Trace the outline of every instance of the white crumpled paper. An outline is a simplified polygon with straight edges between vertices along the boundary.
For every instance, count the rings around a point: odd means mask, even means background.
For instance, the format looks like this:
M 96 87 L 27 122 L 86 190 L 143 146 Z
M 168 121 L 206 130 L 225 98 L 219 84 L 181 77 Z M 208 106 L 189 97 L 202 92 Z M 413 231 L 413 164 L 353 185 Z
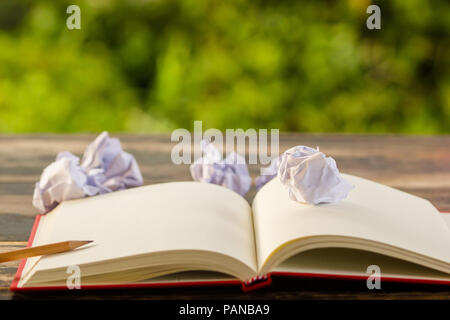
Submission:
M 235 152 L 231 152 L 223 161 L 221 154 L 212 143 L 204 139 L 201 143 L 203 157 L 196 159 L 190 167 L 190 171 L 193 179 L 197 181 L 221 185 L 234 191 L 243 196 L 249 191 L 251 184 L 251 178 L 249 174 L 245 160 L 242 156 Z
M 62 201 L 111 192 L 131 187 L 139 186 L 143 184 L 143 179 L 134 156 L 122 150 L 119 140 L 114 138 L 110 138 L 107 132 L 103 132 L 90 144 L 86 147 L 80 166 L 80 158 L 69 152 L 63 152 L 59 153 L 55 161 L 45 168 L 41 176 L 40 181 L 36 183 L 33 198 L 33 205 L 42 213 L 48 212 L 58 205 Z
M 335 160 L 330 157 L 326 157 L 321 151 L 305 146 L 296 146 L 286 151 L 281 157 L 278 172 L 278 176 L 284 186 L 288 188 L 290 198 L 295 201 L 313 204 L 326 203 L 336 203 L 345 199 L 353 188 L 351 184 L 342 178 L 337 168 Z
M 261 169 L 261 175 L 256 178 L 255 181 L 256 189 L 258 190 L 263 187 L 266 183 L 270 181 L 277 176 L 280 162 L 280 157 L 275 157 L 277 158 L 272 159 L 270 164 L 268 167 L 262 168 Z

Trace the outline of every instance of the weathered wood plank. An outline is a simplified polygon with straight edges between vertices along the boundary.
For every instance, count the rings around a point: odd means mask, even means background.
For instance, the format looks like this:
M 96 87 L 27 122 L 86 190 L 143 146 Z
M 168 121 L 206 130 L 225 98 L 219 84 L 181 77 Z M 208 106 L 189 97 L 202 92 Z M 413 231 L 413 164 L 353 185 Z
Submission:
M 10 240 L 13 241 L 24 241 L 28 239 L 30 232 L 34 222 L 34 217 L 29 216 L 25 216 L 18 214 L 0 214 L 0 241 Z
M 0 263 L 0 291 L 9 288 L 10 285 L 17 270 L 18 264 L 19 266 L 20 261 L 12 261 L 10 262 Z M 23 248 L 26 246 L 26 242 L 8 242 L 0 241 L 0 253 Z M 0 292 L 0 299 L 2 295 Z

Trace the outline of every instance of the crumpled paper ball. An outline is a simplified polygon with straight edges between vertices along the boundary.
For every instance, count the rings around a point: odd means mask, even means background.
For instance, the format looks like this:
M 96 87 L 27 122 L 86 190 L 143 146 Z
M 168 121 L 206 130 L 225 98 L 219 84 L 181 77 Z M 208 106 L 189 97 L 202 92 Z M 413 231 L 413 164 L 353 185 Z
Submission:
M 136 161 L 132 155 L 122 150 L 119 140 L 114 138 L 109 138 L 108 132 L 103 132 L 86 148 L 81 165 L 78 157 L 69 152 L 62 152 L 58 154 L 56 160 L 44 169 L 39 182 L 36 183 L 33 198 L 33 206 L 37 208 L 41 213 L 45 213 L 51 210 L 63 201 L 116 191 L 131 187 L 141 186 L 144 182 Z
M 133 155 L 122 150 L 119 139 L 115 138 L 109 138 L 108 132 L 102 132 L 92 143 L 88 145 L 83 155 L 81 166 L 87 173 L 88 177 L 88 184 L 98 187 L 100 193 L 107 193 L 132 187 L 141 186 L 143 183 L 143 179 L 136 161 Z
M 270 164 L 268 167 L 262 168 L 261 169 L 261 175 L 256 178 L 255 181 L 255 185 L 257 190 L 261 189 L 266 183 L 270 181 L 277 176 L 280 162 L 280 157 L 275 157 L 277 158 L 272 159 Z
M 251 180 L 244 157 L 235 152 L 231 152 L 223 161 L 221 154 L 213 144 L 208 141 L 204 140 L 201 143 L 203 157 L 196 159 L 190 167 L 190 171 L 193 179 L 197 181 L 220 185 L 228 188 L 243 196 L 249 191 L 251 184 Z
M 290 198 L 295 201 L 313 204 L 326 203 L 336 203 L 341 201 L 346 198 L 353 187 L 349 182 L 342 178 L 337 167 L 334 159 L 326 156 L 318 150 L 305 146 L 297 146 L 288 150 L 281 156 L 280 163 L 278 170 L 278 176 L 283 185 L 288 189 Z

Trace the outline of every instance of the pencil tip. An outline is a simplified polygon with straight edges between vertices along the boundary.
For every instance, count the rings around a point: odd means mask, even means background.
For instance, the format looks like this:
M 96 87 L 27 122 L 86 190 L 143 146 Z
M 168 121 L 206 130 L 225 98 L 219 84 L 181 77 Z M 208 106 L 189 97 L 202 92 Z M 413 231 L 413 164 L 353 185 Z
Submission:
M 93 240 L 77 240 L 79 241 L 75 241 L 75 242 L 78 246 L 82 246 L 93 242 Z
M 81 247 L 90 243 L 94 241 L 92 240 L 71 240 L 73 241 L 68 241 L 71 249 L 75 249 Z

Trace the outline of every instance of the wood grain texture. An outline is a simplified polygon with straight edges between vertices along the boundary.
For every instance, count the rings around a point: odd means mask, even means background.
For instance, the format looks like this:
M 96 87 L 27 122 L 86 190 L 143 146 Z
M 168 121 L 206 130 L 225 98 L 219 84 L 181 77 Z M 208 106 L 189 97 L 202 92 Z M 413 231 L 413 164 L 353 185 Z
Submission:
M 336 160 L 340 171 L 370 179 L 428 199 L 441 211 L 450 211 L 450 136 L 355 135 L 317 134 L 313 135 L 295 134 L 286 134 L 280 136 L 280 152 L 297 145 L 319 146 L 322 151 Z M 81 156 L 87 144 L 94 139 L 95 135 L 78 135 L 0 135 L 0 251 L 24 246 L 30 232 L 36 211 L 31 204 L 33 190 L 43 168 L 53 161 L 59 151 L 68 151 Z M 334 280 L 294 280 L 286 281 L 279 279 L 278 284 L 274 283 L 270 288 L 247 294 L 241 293 L 239 288 L 213 288 L 146 290 L 120 292 L 54 293 L 32 295 L 33 298 L 43 298 L 74 297 L 82 299 L 101 298 L 170 298 L 225 298 L 261 299 L 278 298 L 335 298 L 339 299 L 396 298 L 449 298 L 450 292 L 448 288 L 412 285 L 392 285 L 381 292 L 369 292 L 362 281 L 341 282 Z M 170 159 L 171 150 L 176 143 L 171 143 L 169 135 L 144 135 L 112 134 L 120 138 L 123 148 L 134 155 L 138 162 L 146 184 L 184 180 L 191 180 L 188 165 L 174 165 Z M 7 289 L 17 267 L 17 263 L 0 264 L 0 299 L 31 297 L 27 294 L 12 295 Z M 259 174 L 259 166 L 250 165 L 250 172 L 253 178 Z M 256 191 L 252 188 L 246 198 L 251 201 Z
M 20 261 L 12 261 L 10 262 L 0 263 L 0 298 L 1 296 L 1 292 L 7 290 L 11 283 L 19 265 Z M 16 242 L 11 241 L 7 242 L 0 242 L 0 253 L 7 252 L 12 250 L 16 250 L 24 248 L 26 246 L 26 242 Z

